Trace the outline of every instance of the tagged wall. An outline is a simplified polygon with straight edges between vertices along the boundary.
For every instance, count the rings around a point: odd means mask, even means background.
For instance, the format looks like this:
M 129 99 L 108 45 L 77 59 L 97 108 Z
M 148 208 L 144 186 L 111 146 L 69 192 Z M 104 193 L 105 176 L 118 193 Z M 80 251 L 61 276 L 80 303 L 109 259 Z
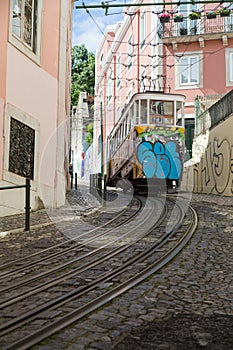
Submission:
M 233 196 L 233 118 L 233 114 L 226 119 L 226 120 L 215 127 L 204 135 L 199 136 L 194 142 L 193 149 L 194 158 L 185 164 L 182 184 L 181 189 L 185 191 L 191 191 L 200 193 L 217 194 L 227 196 Z

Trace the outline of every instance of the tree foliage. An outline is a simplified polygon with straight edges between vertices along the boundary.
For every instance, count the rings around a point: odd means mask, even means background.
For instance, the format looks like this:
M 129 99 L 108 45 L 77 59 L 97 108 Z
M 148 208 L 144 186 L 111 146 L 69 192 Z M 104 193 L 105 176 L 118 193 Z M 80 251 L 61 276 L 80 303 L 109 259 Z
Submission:
M 92 95 L 94 94 L 95 76 L 95 56 L 92 52 L 88 52 L 88 51 L 84 44 L 80 45 L 77 45 L 72 48 L 72 70 L 71 93 L 71 106 L 77 105 L 80 92 L 86 92 Z
M 93 137 L 94 125 L 95 124 L 91 123 L 89 124 L 88 124 L 87 128 L 86 141 L 89 146 L 93 143 Z

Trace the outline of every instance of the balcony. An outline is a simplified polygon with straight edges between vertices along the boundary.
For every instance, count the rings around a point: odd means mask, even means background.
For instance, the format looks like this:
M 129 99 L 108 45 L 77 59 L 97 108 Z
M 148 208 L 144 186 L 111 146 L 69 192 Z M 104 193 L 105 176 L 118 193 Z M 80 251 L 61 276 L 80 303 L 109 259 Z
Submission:
M 233 17 L 232 15 L 228 17 L 222 17 L 218 16 L 213 19 L 207 19 L 206 16 L 202 17 L 201 19 L 193 20 L 186 18 L 180 23 L 176 23 L 172 20 L 168 23 L 164 23 L 161 27 L 161 37 L 164 43 L 173 43 L 191 42 L 198 41 L 201 36 L 205 40 L 222 39 L 233 38 Z

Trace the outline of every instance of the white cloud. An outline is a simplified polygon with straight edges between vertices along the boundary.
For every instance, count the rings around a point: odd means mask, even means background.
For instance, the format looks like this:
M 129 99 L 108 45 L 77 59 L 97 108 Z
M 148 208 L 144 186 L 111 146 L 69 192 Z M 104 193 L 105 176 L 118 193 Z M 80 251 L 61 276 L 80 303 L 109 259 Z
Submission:
M 79 45 L 83 44 L 87 47 L 88 51 L 95 53 L 101 43 L 102 42 L 106 26 L 108 25 L 117 23 L 122 17 L 121 13 L 122 9 L 118 9 L 116 14 L 112 15 L 109 9 L 109 15 L 105 16 L 105 9 L 88 9 L 89 13 L 84 9 L 76 9 L 74 6 L 73 15 L 73 32 L 72 45 Z M 89 0 L 85 1 L 85 5 L 93 4 L 96 2 Z M 81 2 L 75 2 L 75 6 L 81 6 Z

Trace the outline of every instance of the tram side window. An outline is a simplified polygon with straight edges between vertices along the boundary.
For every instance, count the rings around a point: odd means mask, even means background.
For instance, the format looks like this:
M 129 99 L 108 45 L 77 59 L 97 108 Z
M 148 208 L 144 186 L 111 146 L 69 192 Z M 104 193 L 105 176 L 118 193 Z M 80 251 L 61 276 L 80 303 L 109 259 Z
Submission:
M 117 129 L 116 134 L 116 150 L 117 150 L 119 142 L 119 132 Z
M 121 138 L 120 128 L 119 127 L 117 134 L 117 147 L 119 147 L 121 140 L 120 142 Z
M 102 138 L 100 134 L 98 137 L 98 154 L 102 153 L 101 152 L 102 142 Z
M 134 113 L 131 115 L 134 116 L 135 120 L 135 123 L 136 125 L 139 124 L 139 102 L 137 99 L 134 104 Z
M 181 122 L 182 116 L 182 103 L 178 101 L 177 100 L 176 107 L 176 112 L 177 118 L 176 123 L 180 124 L 179 123 Z
M 111 158 L 114 153 L 114 141 L 115 140 L 111 139 L 110 150 L 111 154 L 110 152 L 110 156 Z
M 125 138 L 127 134 L 127 123 L 128 115 L 126 115 L 123 122 L 123 131 L 124 129 L 123 134 L 123 138 Z
M 108 154 L 107 159 L 110 159 L 111 157 L 113 152 L 112 151 L 112 141 L 110 138 L 108 141 Z
M 121 144 L 123 140 L 123 126 L 121 123 L 119 130 L 119 139 L 120 137 L 119 142 Z
M 124 122 L 124 140 L 127 134 L 127 120 L 125 117 Z
M 176 110 L 178 113 L 179 109 L 180 111 L 182 107 L 182 103 L 179 101 L 177 101 L 176 106 Z
M 128 133 L 128 114 L 125 119 L 125 130 L 127 136 Z
M 122 140 L 124 140 L 125 136 L 125 120 L 123 120 L 122 123 Z
M 140 123 L 145 124 L 147 124 L 147 100 L 141 100 L 141 114 Z

